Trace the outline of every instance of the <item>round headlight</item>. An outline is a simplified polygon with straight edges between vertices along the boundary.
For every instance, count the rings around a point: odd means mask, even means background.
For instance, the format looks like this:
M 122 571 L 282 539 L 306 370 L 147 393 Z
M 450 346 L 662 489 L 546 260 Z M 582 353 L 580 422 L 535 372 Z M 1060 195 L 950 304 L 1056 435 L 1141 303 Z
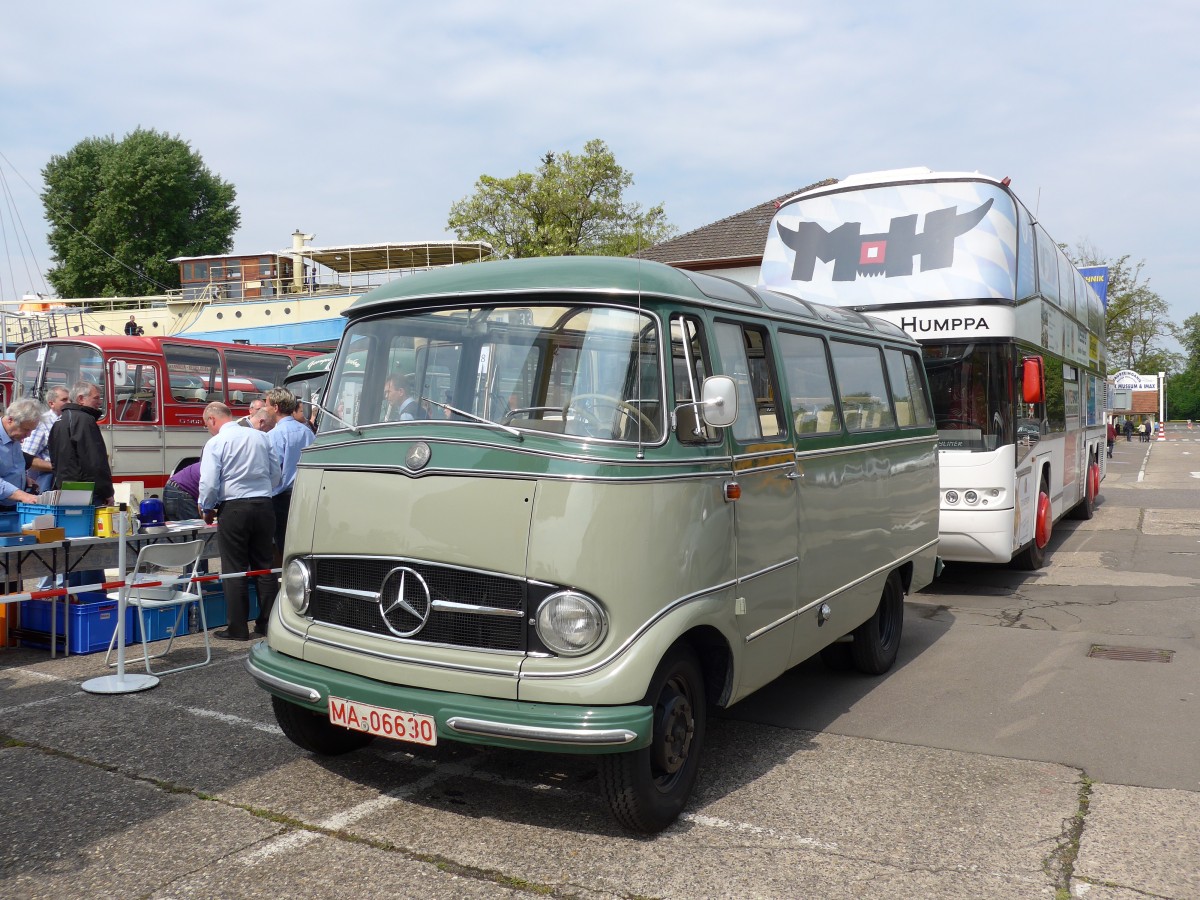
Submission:
M 976 491 L 970 490 L 964 493 L 964 499 L 966 503 L 971 504 L 978 502 L 979 497 Z
M 286 596 L 296 613 L 303 615 L 306 611 L 309 605 L 311 589 L 311 577 L 309 567 L 299 559 L 294 559 L 289 562 L 284 571 L 283 586 Z
M 607 631 L 607 618 L 601 605 L 592 598 L 575 591 L 563 591 L 547 597 L 537 609 L 536 628 L 538 635 L 547 648 L 558 654 L 568 656 L 580 655 L 594 648 L 604 637 Z
M 952 490 L 948 490 L 945 495 L 945 501 L 950 504 L 958 503 L 959 497 L 957 491 Z

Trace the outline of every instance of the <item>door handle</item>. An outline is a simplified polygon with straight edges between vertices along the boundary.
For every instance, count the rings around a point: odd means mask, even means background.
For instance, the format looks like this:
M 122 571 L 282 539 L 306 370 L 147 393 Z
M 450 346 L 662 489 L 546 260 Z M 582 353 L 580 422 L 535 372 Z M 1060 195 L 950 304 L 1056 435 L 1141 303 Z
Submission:
M 803 472 L 793 469 L 793 471 L 787 474 L 786 477 L 789 480 L 803 480 L 805 476 Z

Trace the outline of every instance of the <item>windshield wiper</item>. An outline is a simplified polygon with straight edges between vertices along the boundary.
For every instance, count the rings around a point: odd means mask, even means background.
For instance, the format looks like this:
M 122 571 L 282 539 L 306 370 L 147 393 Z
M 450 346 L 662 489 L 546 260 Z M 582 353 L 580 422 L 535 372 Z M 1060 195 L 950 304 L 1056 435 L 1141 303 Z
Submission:
M 299 403 L 307 404 L 312 407 L 336 420 L 338 422 L 344 425 L 356 435 L 361 436 L 362 433 L 359 427 L 349 422 L 330 410 L 313 401 L 299 400 Z
M 450 405 L 422 397 L 420 402 L 425 402 L 479 424 L 501 430 L 515 437 L 523 443 L 523 435 L 518 429 L 491 420 L 457 408 Z

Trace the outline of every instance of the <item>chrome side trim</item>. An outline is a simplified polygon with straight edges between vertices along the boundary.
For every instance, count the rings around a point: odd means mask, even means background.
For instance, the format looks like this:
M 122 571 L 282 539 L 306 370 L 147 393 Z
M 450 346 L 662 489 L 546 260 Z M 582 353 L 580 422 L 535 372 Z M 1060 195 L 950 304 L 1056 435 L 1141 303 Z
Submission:
M 796 459 L 813 458 L 866 450 L 876 450 L 881 448 L 898 447 L 916 444 L 928 444 L 932 446 L 936 446 L 937 440 L 936 435 L 925 435 L 896 440 L 889 440 L 860 444 L 843 444 L 836 447 L 815 449 L 805 451 L 797 449 L 794 454 Z
M 578 746 L 622 746 L 632 743 L 637 737 L 635 732 L 625 729 L 597 730 L 551 728 L 490 721 L 457 716 L 452 716 L 446 722 L 447 727 L 461 734 L 485 737 L 502 738 L 539 743 L 568 744 Z
M 889 571 L 927 550 L 936 546 L 939 540 L 935 539 L 895 560 L 878 568 L 809 603 L 786 615 L 780 619 L 763 627 L 748 635 L 745 639 L 746 644 L 766 633 L 776 628 L 790 620 L 851 589 L 885 571 Z
M 496 478 L 507 480 L 535 479 L 539 481 L 568 481 L 582 483 L 656 483 L 693 480 L 702 480 L 731 477 L 735 474 L 730 468 L 714 469 L 699 473 L 691 472 L 672 475 L 666 474 L 652 474 L 633 476 L 607 476 L 541 473 L 533 474 L 528 472 L 516 473 L 510 470 L 456 469 L 428 467 L 415 474 L 401 465 L 357 464 L 327 464 L 308 463 L 298 467 L 326 471 L 398 474 L 411 478 L 420 478 L 434 476 L 454 476 L 476 478 Z M 576 461 L 594 464 L 598 461 L 580 457 Z
M 798 564 L 799 560 L 798 555 L 791 558 L 769 566 L 757 571 L 737 578 L 735 582 L 739 585 L 754 578 L 767 574 L 794 564 Z
M 319 703 L 322 698 L 320 692 L 313 688 L 287 681 L 264 671 L 254 666 L 251 658 L 247 657 L 244 664 L 247 671 L 263 689 L 276 691 L 309 703 Z

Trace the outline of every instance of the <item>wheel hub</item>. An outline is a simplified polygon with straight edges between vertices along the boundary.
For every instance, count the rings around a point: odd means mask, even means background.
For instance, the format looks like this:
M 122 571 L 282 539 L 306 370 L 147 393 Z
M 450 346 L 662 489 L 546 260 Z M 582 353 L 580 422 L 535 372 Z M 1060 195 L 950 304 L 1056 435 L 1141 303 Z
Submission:
M 694 731 L 694 718 L 691 703 L 687 697 L 675 690 L 668 690 L 660 706 L 660 713 L 654 746 L 655 769 L 669 775 L 679 771 L 686 761 Z

